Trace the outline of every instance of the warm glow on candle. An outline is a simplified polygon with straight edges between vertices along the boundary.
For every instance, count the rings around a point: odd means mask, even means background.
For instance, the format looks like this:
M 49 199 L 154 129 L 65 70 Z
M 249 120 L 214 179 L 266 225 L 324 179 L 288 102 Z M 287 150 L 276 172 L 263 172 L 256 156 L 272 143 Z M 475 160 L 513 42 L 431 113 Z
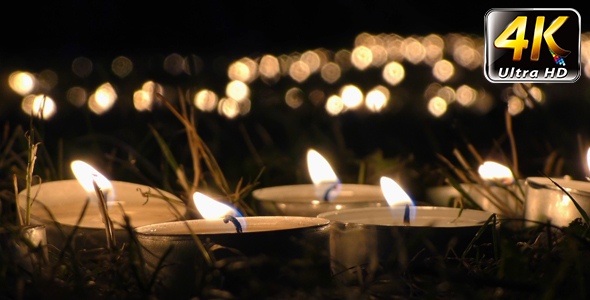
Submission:
M 114 193 L 114 189 L 112 183 L 105 177 L 90 165 L 82 161 L 76 160 L 71 163 L 71 168 L 74 174 L 78 181 L 87 192 L 91 195 L 95 195 L 95 191 L 93 181 L 95 181 L 102 191 L 104 195 L 108 205 L 109 205 L 113 202 L 115 194 Z
M 402 207 L 409 206 L 409 216 L 410 222 L 414 220 L 416 216 L 416 211 L 414 203 L 407 193 L 403 190 L 399 184 L 392 179 L 387 177 L 381 177 L 380 180 L 381 189 L 386 200 L 390 207 L 394 208 L 397 207 Z
M 499 180 L 503 182 L 508 184 L 513 181 L 513 177 L 512 173 L 509 168 L 498 163 L 489 161 L 486 161 L 479 167 L 478 172 L 484 180 Z
M 340 181 L 334 172 L 327 160 L 316 151 L 310 148 L 307 153 L 307 161 L 309 173 L 313 183 L 314 183 L 316 194 L 318 198 L 329 201 L 336 197 L 341 190 Z

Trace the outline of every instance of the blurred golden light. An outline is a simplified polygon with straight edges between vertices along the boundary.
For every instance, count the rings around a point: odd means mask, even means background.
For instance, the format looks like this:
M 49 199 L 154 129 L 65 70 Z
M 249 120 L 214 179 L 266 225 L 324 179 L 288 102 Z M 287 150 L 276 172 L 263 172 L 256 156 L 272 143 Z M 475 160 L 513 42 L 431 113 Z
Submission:
M 586 63 L 584 66 L 584 73 L 586 76 L 586 77 L 590 78 L 590 63 Z
M 85 89 L 80 87 L 73 87 L 69 89 L 68 90 L 66 94 L 66 99 L 72 104 L 77 107 L 81 107 L 86 103 L 87 97 L 87 93 Z
M 435 82 L 428 85 L 424 92 L 424 97 L 425 99 L 429 99 L 438 95 L 438 91 L 442 88 L 442 85 L 439 83 Z
M 524 110 L 525 105 L 523 100 L 522 99 L 518 97 L 513 95 L 508 100 L 508 105 L 507 103 L 509 113 L 514 116 L 520 113 Z
M 173 53 L 169 55 L 164 59 L 163 68 L 165 71 L 172 75 L 177 75 L 181 74 L 184 70 L 185 66 L 184 67 L 185 62 L 184 58 L 180 55 L 176 53 Z
M 363 46 L 368 47 L 376 44 L 376 40 L 374 36 L 366 32 L 363 32 L 356 36 L 354 43 L 355 47 L 358 47 Z
M 293 87 L 286 92 L 285 97 L 285 101 L 288 106 L 294 109 L 298 108 L 299 107 L 303 104 L 304 98 L 304 94 L 302 90 L 296 87 Z
M 88 105 L 91 111 L 99 115 L 104 113 L 110 109 L 114 104 L 117 98 L 117 95 L 114 89 L 110 83 L 106 83 L 97 88 L 94 94 L 91 95 L 88 101 Z
M 308 96 L 310 101 L 316 106 L 322 105 L 325 98 L 325 95 L 323 91 L 319 89 L 314 89 L 314 90 L 310 92 L 309 96 Z
M 253 77 L 254 77 L 250 69 L 246 63 L 242 61 L 236 61 L 229 66 L 228 71 L 228 76 L 230 80 L 244 82 L 244 83 L 248 83 L 252 81 Z
M 446 60 L 441 60 L 437 62 L 436 62 L 433 68 L 433 74 L 435 78 L 442 82 L 446 81 L 452 77 L 455 71 L 454 72 L 454 67 L 452 63 Z
M 239 114 L 241 115 L 245 115 L 249 113 L 251 109 L 251 100 L 249 99 L 244 99 L 243 101 L 239 101 L 238 103 L 239 109 Z
M 340 114 L 345 108 L 345 107 L 344 103 L 340 97 L 336 95 L 332 95 L 327 99 L 325 107 L 327 112 L 331 115 L 335 116 L 336 115 Z
M 35 77 L 31 74 L 27 72 L 16 71 L 9 75 L 9 85 L 11 89 L 20 95 L 24 96 L 31 93 L 34 89 L 36 85 L 36 81 Z
M 51 70 L 43 70 L 38 74 L 37 78 L 38 84 L 41 90 L 44 91 L 49 91 L 57 85 L 58 81 L 58 74 Z
M 444 44 L 444 40 L 440 36 L 436 34 L 430 34 L 423 39 L 422 43 L 424 47 L 425 51 L 425 62 L 430 65 L 432 65 L 438 61 L 442 59 L 443 55 Z
M 261 60 L 259 66 L 259 71 L 261 79 L 265 83 L 270 85 L 276 83 L 280 78 L 281 73 L 280 68 L 279 60 L 275 57 L 271 55 L 264 55 Z
M 372 53 L 370 49 L 364 46 L 360 46 L 353 49 L 353 50 L 351 54 L 351 62 L 353 66 L 360 70 L 364 70 L 365 69 L 372 64 L 373 57 Z
M 388 56 L 387 50 L 381 45 L 373 45 L 369 47 L 369 48 L 372 54 L 372 60 L 371 65 L 376 67 L 380 67 L 381 66 L 385 63 L 387 62 Z
M 213 111 L 217 107 L 218 101 L 218 97 L 216 93 L 212 91 L 205 89 L 200 91 L 195 95 L 194 100 L 194 104 L 199 110 L 209 112 Z
M 46 120 L 51 118 L 56 112 L 56 107 L 55 103 L 51 97 L 44 95 L 29 95 L 23 99 L 21 106 L 22 110 L 29 115 Z
M 72 71 L 78 76 L 82 78 L 84 78 L 88 76 L 93 70 L 93 64 L 91 60 L 85 57 L 79 57 L 75 59 L 74 59 L 72 63 Z
M 143 90 L 149 93 L 149 94 L 152 98 L 156 93 L 162 95 L 164 94 L 164 88 L 159 84 L 152 81 L 146 81 L 142 86 L 142 90 Z
M 297 60 L 288 55 L 284 55 L 284 54 L 278 57 L 279 62 L 280 70 L 281 75 L 289 75 L 289 72 L 291 65 Z
M 527 96 L 527 92 L 525 89 L 523 84 L 519 83 L 514 83 L 512 87 L 512 92 L 517 96 L 521 98 L 525 98 Z
M 347 85 L 342 88 L 340 93 L 340 97 L 342 101 L 347 108 L 353 109 L 358 107 L 362 104 L 363 100 L 363 94 L 361 90 L 357 87 L 353 85 Z
M 341 76 L 341 69 L 339 65 L 333 62 L 332 62 L 325 64 L 321 69 L 321 76 L 324 81 L 331 84 L 337 81 Z
M 424 47 L 420 41 L 414 38 L 410 37 L 411 38 L 406 38 L 403 42 L 402 46 L 404 50 L 404 56 L 406 60 L 413 64 L 417 64 L 423 61 L 426 55 L 426 51 L 425 51 Z
M 473 104 L 475 101 L 477 97 L 477 91 L 469 86 L 467 85 L 463 85 L 458 88 L 456 92 L 456 96 L 457 102 L 458 102 L 462 105 L 467 107 Z
M 384 86 L 380 86 L 373 89 L 366 95 L 365 104 L 369 110 L 375 112 L 379 112 L 386 106 L 389 99 L 389 91 Z
M 236 80 L 229 82 L 226 87 L 226 94 L 228 97 L 233 99 L 237 101 L 241 101 L 248 98 L 250 94 L 250 90 L 248 86 L 243 82 Z
M 340 50 L 335 53 L 334 57 L 334 62 L 340 66 L 342 72 L 348 71 L 352 66 L 351 57 L 352 56 L 351 52 L 345 49 Z
M 310 69 L 308 65 L 304 62 L 300 60 L 291 64 L 290 68 L 289 69 L 289 74 L 293 80 L 294 80 L 299 83 L 301 83 L 305 81 L 310 75 Z
M 581 62 L 586 64 L 590 62 L 590 40 L 586 35 L 582 35 L 581 50 Z
M 431 98 L 428 103 L 428 110 L 433 116 L 438 117 L 442 116 L 446 111 L 447 109 L 447 102 L 443 99 L 440 97 L 436 96 L 436 97 Z
M 319 55 L 315 52 L 310 50 L 302 54 L 300 60 L 306 64 L 308 65 L 310 73 L 314 73 L 318 71 L 320 67 L 320 59 Z
M 111 68 L 114 74 L 121 78 L 125 78 L 127 76 L 131 73 L 133 69 L 133 65 L 132 61 L 128 58 L 124 56 L 119 56 L 113 60 L 112 65 L 111 63 Z
M 137 111 L 151 111 L 152 103 L 153 98 L 151 96 L 147 91 L 143 90 L 138 90 L 134 92 L 133 99 L 134 107 L 135 107 Z
M 541 89 L 537 87 L 533 87 L 528 90 L 528 93 L 536 102 L 541 103 L 544 101 L 544 97 L 543 93 Z
M 387 64 L 384 68 L 382 74 L 384 80 L 391 85 L 394 86 L 398 84 L 404 79 L 405 75 L 405 71 L 403 66 L 399 63 L 394 61 Z
M 456 94 L 454 89 L 448 86 L 444 86 L 437 91 L 437 96 L 438 96 L 444 99 L 447 103 L 451 103 L 455 101 L 456 99 Z
M 405 54 L 405 50 L 403 47 L 403 43 L 404 39 L 400 36 L 395 34 L 391 34 L 386 37 L 385 42 L 385 47 L 388 53 L 388 59 L 392 61 L 396 61 L 401 62 L 404 58 Z
M 226 117 L 231 119 L 236 117 L 239 114 L 240 110 L 239 104 L 236 100 L 229 98 L 223 98 L 218 104 L 218 112 Z

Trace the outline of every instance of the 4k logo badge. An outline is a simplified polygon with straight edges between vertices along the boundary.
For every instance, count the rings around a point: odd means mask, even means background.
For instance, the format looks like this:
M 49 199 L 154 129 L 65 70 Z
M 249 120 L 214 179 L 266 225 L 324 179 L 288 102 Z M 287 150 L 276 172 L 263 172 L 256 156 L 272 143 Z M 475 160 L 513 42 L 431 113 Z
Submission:
M 581 21 L 578 12 L 573 9 L 490 9 L 485 16 L 485 58 L 484 73 L 487 79 L 492 82 L 576 82 L 581 74 L 580 35 Z

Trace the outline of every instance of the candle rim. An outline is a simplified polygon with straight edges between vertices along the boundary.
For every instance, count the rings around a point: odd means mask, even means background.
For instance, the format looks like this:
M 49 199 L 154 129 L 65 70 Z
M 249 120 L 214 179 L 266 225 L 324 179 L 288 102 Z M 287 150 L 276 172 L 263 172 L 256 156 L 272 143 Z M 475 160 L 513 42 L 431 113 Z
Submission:
M 558 184 L 564 188 L 566 188 L 567 192 L 571 194 L 583 196 L 590 197 L 590 182 L 574 180 L 567 179 L 561 178 L 550 178 Z M 527 187 L 538 189 L 545 189 L 556 190 L 561 191 L 561 189 L 552 182 L 546 177 L 528 177 L 525 182 Z M 583 187 L 588 187 L 588 191 L 580 189 Z M 571 185 L 565 186 L 566 183 L 574 184 L 573 188 Z
M 267 202 L 304 204 L 308 204 L 315 200 L 320 201 L 317 205 L 331 205 L 346 204 L 370 202 L 372 203 L 381 202 L 387 205 L 384 195 L 382 193 L 380 186 L 376 185 L 362 184 L 341 184 L 341 190 L 339 195 L 330 201 L 324 201 L 321 199 L 316 199 L 315 189 L 313 184 L 295 184 L 293 185 L 288 185 L 274 186 L 256 189 L 252 192 L 252 196 L 258 201 Z M 371 194 L 357 199 L 350 196 L 346 196 L 346 193 L 355 188 L 364 188 L 370 191 Z M 302 189 L 309 190 L 309 196 L 314 198 L 307 198 L 307 195 L 290 199 L 289 196 L 284 194 L 290 189 L 295 189 L 300 192 Z M 280 197 L 273 197 L 277 195 Z
M 189 225 L 207 222 L 220 223 L 219 225 L 224 228 L 229 228 L 219 232 L 214 231 L 203 233 L 194 232 L 196 236 L 218 235 L 227 235 L 236 234 L 243 235 L 267 233 L 275 233 L 286 232 L 296 230 L 311 229 L 324 227 L 330 224 L 330 220 L 323 218 L 295 216 L 252 216 L 250 217 L 240 217 L 236 219 L 246 219 L 247 228 L 241 233 L 236 233 L 233 226 L 230 224 L 225 224 L 222 218 L 216 219 L 197 219 L 182 221 L 165 222 L 140 226 L 135 228 L 136 234 L 144 238 L 157 237 L 168 237 L 178 239 L 187 239 L 192 238 L 190 233 L 186 232 L 178 233 L 166 233 L 150 231 L 162 226 L 178 226 L 179 228 L 186 229 L 186 221 Z M 300 224 L 297 226 L 272 230 L 256 230 L 256 225 L 251 222 L 256 220 L 279 219 L 287 219 L 285 218 L 310 221 L 306 224 Z
M 376 212 L 380 213 L 387 212 L 391 216 L 391 210 L 399 211 L 403 214 L 405 207 L 399 206 L 401 207 L 373 207 L 349 209 L 327 212 L 318 214 L 317 218 L 325 218 L 336 224 L 344 224 L 360 226 L 371 226 L 388 228 L 397 227 L 404 227 L 404 224 L 377 224 L 369 222 L 365 222 L 355 221 L 354 219 L 359 219 L 359 217 L 354 218 L 353 220 L 340 220 L 333 217 L 355 214 L 361 217 Z M 480 227 L 488 220 L 492 213 L 480 210 L 468 209 L 462 209 L 461 216 L 457 218 L 462 221 L 473 222 L 468 224 L 455 226 L 431 226 L 434 228 L 457 228 Z M 419 211 L 456 211 L 458 216 L 461 209 L 459 208 L 432 206 L 414 206 Z M 407 227 L 412 227 L 416 228 L 421 227 L 431 227 L 427 225 L 411 225 Z M 478 217 L 466 217 L 470 214 L 474 214 Z M 418 214 L 417 213 L 417 218 L 423 217 Z

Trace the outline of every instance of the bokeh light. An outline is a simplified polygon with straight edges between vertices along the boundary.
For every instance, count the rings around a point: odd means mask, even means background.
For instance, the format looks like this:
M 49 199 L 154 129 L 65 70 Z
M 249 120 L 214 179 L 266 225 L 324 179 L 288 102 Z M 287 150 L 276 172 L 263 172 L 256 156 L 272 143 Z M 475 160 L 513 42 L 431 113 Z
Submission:
M 383 86 L 378 86 L 373 89 L 366 94 L 365 104 L 368 109 L 373 112 L 378 112 L 382 111 L 385 106 L 386 106 L 390 96 L 389 90 Z
M 231 64 L 228 69 L 228 76 L 230 80 L 236 81 L 240 81 L 246 83 L 250 83 L 256 78 L 257 74 L 257 68 L 256 63 L 249 58 L 242 58 L 242 59 Z
M 22 96 L 28 95 L 35 89 L 36 85 L 36 78 L 31 73 L 19 71 L 17 71 L 10 74 L 8 81 L 10 87 L 13 91 Z
M 163 69 L 167 72 L 172 75 L 180 75 L 185 69 L 185 62 L 184 58 L 180 55 L 176 53 L 172 53 L 165 58 L 163 64 Z
M 196 93 L 196 94 L 194 98 L 194 104 L 198 109 L 202 111 L 209 112 L 214 111 L 218 104 L 218 97 L 216 93 L 210 90 L 204 89 Z
M 318 71 L 320 67 L 321 63 L 320 56 L 315 52 L 310 50 L 302 54 L 300 60 L 305 63 L 309 67 L 309 71 L 310 73 L 314 73 Z
M 432 98 L 431 98 L 428 103 L 428 110 L 433 116 L 438 117 L 442 116 L 446 111 L 447 109 L 447 102 L 442 98 L 437 96 Z
M 237 101 L 241 101 L 248 98 L 250 94 L 250 90 L 248 86 L 244 82 L 236 80 L 229 82 L 226 87 L 226 94 L 228 97 L 233 99 Z
M 544 95 L 542 90 L 538 87 L 531 87 L 528 91 L 528 93 L 532 99 L 539 103 L 542 103 L 544 100 Z
M 404 56 L 406 60 L 413 64 L 417 64 L 423 61 L 426 55 L 426 52 L 421 42 L 415 38 L 409 37 L 404 40 L 402 46 L 404 50 Z
M 436 34 L 430 34 L 423 39 L 422 43 L 424 47 L 425 52 L 425 56 L 424 60 L 426 64 L 432 65 L 438 61 L 442 59 L 443 55 L 444 44 L 444 40 L 440 36 Z
M 363 100 L 363 94 L 361 90 L 357 87 L 354 85 L 347 85 L 343 87 L 342 88 L 340 92 L 340 97 L 346 108 L 353 109 L 357 108 L 362 104 Z
M 66 96 L 67 101 L 68 101 L 72 104 L 77 107 L 82 107 L 86 102 L 88 97 L 87 92 L 84 88 L 75 86 L 76 87 L 72 87 L 67 91 Z
M 345 49 L 340 49 L 342 50 L 337 51 L 334 56 L 334 61 L 340 68 L 342 72 L 345 72 L 352 68 L 351 56 L 351 52 Z
M 455 72 L 454 67 L 452 63 L 446 60 L 440 60 L 434 64 L 433 70 L 433 74 L 435 78 L 442 82 L 444 82 L 448 80 L 453 76 Z
M 259 65 L 259 72 L 261 80 L 267 84 L 271 85 L 279 81 L 281 75 L 280 68 L 279 60 L 275 56 L 269 55 L 264 55 L 261 59 Z
M 124 56 L 119 56 L 113 60 L 112 65 L 111 63 L 111 68 L 114 74 L 121 78 L 125 78 L 127 76 L 131 73 L 133 69 L 133 65 L 132 61 L 128 58 Z
M 58 77 L 57 73 L 51 70 L 43 70 L 38 74 L 37 79 L 38 84 L 39 88 L 42 92 L 48 92 L 55 87 L 58 83 Z
M 351 62 L 353 66 L 360 70 L 364 70 L 371 65 L 371 64 L 373 60 L 373 55 L 370 49 L 365 46 L 359 46 L 355 48 L 354 48 L 351 54 Z
M 457 102 L 463 106 L 467 106 L 466 107 L 470 106 L 474 103 L 477 98 L 477 91 L 469 86 L 467 85 L 463 85 L 458 88 L 457 89 L 456 94 L 456 98 Z
M 310 76 L 311 72 L 309 67 L 305 62 L 298 60 L 291 64 L 290 68 L 289 69 L 289 74 L 293 80 L 294 80 L 299 83 L 301 83 L 305 81 Z
M 285 97 L 285 101 L 288 106 L 294 109 L 298 108 L 299 107 L 303 104 L 305 96 L 304 92 L 300 89 L 296 87 L 293 87 L 286 92 Z
M 340 97 L 336 95 L 332 95 L 327 99 L 326 103 L 325 108 L 328 113 L 329 114 L 333 116 L 337 115 L 344 111 L 345 107 L 344 103 L 341 97 Z
M 382 74 L 384 80 L 391 85 L 394 86 L 400 83 L 405 77 L 405 72 L 404 68 L 400 63 L 396 62 L 389 62 L 384 68 Z
M 93 69 L 93 64 L 91 60 L 85 57 L 79 57 L 75 59 L 74 59 L 72 63 L 72 70 L 74 74 L 81 78 L 85 78 L 89 76 L 92 73 Z
M 400 36 L 396 34 L 388 34 L 385 39 L 385 47 L 388 53 L 388 59 L 391 61 L 395 61 L 399 62 L 403 61 L 405 54 L 405 50 L 403 47 L 403 41 L 404 39 Z
M 46 120 L 51 118 L 56 112 L 56 107 L 55 103 L 51 97 L 44 95 L 27 95 L 23 100 L 21 104 L 21 108 L 27 115 L 31 115 L 38 118 Z
M 439 97 L 443 98 L 447 103 L 451 103 L 455 101 L 456 99 L 456 93 L 454 89 L 448 86 L 444 86 L 439 89 L 436 94 Z
M 525 106 L 525 104 L 523 100 L 519 97 L 515 95 L 512 95 L 508 100 L 507 107 L 508 113 L 509 113 L 514 116 L 519 114 L 524 110 Z
M 337 81 L 341 76 L 341 69 L 339 65 L 333 62 L 332 62 L 325 64 L 321 69 L 321 76 L 324 81 L 330 84 L 331 84 Z
M 151 111 L 152 104 L 152 100 L 153 100 L 151 96 L 147 91 L 142 90 L 138 90 L 134 92 L 133 98 L 133 102 L 134 106 L 137 111 Z
M 372 54 L 372 60 L 371 65 L 377 67 L 379 67 L 386 63 L 388 59 L 388 54 L 386 49 L 381 45 L 373 45 L 369 47 L 369 48 Z
M 230 119 L 232 119 L 239 115 L 240 111 L 239 103 L 235 100 L 230 98 L 224 98 L 219 101 L 218 106 L 218 110 L 219 114 L 224 116 Z
M 88 105 L 91 111 L 96 114 L 100 115 L 106 112 L 111 109 L 117 99 L 117 93 L 113 87 L 110 83 L 106 83 L 97 88 L 94 94 L 91 95 L 88 101 Z

